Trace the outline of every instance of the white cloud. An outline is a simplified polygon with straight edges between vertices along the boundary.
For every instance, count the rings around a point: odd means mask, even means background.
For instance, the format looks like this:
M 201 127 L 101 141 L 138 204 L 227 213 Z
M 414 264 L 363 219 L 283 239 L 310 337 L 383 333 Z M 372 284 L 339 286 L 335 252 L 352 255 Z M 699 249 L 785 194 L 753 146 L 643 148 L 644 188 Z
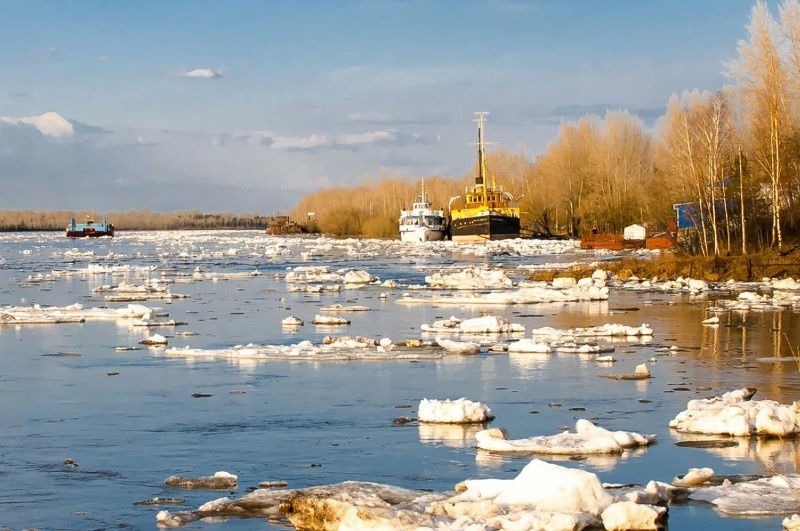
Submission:
M 202 79 L 208 79 L 219 78 L 223 76 L 219 71 L 207 68 L 197 68 L 183 72 L 180 76 L 185 78 Z
M 368 132 L 357 134 L 346 134 L 341 136 L 338 143 L 344 145 L 350 146 L 354 145 L 375 143 L 380 142 L 391 142 L 397 139 L 395 133 L 388 131 L 376 131 L 374 132 Z
M 313 135 L 306 137 L 292 137 L 276 136 L 271 138 L 270 148 L 278 150 L 302 150 L 315 149 L 329 145 L 328 138 L 324 135 L 311 134 Z
M 74 130 L 73 126 L 69 121 L 59 114 L 55 112 L 47 112 L 38 116 L 28 117 L 4 117 L 0 116 L 0 124 L 4 123 L 11 125 L 29 125 L 34 127 L 43 135 L 58 138 L 70 137 L 74 135 Z

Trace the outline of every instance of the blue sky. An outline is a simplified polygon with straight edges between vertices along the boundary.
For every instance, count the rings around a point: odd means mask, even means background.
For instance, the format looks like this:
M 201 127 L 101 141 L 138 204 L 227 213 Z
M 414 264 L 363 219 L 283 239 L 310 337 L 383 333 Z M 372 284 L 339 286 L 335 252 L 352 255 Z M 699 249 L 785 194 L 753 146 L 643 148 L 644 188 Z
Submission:
M 663 111 L 670 94 L 690 89 L 715 90 L 726 84 L 723 63 L 735 57 L 737 41 L 745 36 L 752 0 L 548 1 L 496 0 L 141 0 L 136 2 L 61 0 L 0 0 L 0 209 L 187 210 L 268 213 L 290 210 L 302 195 L 324 186 L 350 185 L 386 174 L 415 178 L 427 175 L 462 176 L 473 164 L 474 110 L 489 110 L 486 138 L 514 151 L 523 148 L 532 158 L 556 137 L 559 121 L 626 108 L 650 125 Z

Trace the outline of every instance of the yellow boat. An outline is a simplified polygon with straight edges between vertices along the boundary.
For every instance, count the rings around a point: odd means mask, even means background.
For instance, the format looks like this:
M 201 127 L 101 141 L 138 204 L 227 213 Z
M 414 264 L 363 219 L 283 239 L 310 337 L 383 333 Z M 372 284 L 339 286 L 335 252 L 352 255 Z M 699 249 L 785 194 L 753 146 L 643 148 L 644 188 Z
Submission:
M 488 183 L 485 159 L 485 146 L 483 130 L 485 111 L 476 112 L 478 127 L 478 173 L 473 186 L 466 189 L 463 196 L 457 196 L 450 199 L 449 209 L 451 221 L 451 240 L 458 242 L 472 242 L 516 238 L 520 238 L 520 209 L 518 203 L 511 194 L 496 185 L 493 175 Z

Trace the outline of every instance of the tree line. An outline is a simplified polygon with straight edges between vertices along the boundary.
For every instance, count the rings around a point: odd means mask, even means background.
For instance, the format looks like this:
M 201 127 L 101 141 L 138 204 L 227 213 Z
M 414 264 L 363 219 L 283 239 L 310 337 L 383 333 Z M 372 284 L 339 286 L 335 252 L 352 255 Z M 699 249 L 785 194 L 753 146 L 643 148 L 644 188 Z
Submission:
M 116 230 L 171 230 L 194 229 L 265 229 L 270 218 L 258 214 L 203 213 L 196 211 L 165 213 L 152 212 L 148 208 L 134 211 L 101 213 L 94 211 L 64 211 L 0 210 L 0 231 L 53 230 L 65 230 L 70 218 L 74 218 L 78 222 L 82 222 L 87 218 L 99 221 L 106 217 Z
M 538 233 L 580 236 L 595 227 L 615 232 L 632 223 L 645 223 L 653 229 L 675 229 L 675 204 L 686 204 L 696 252 L 706 255 L 741 253 L 771 247 L 783 252 L 787 245 L 787 235 L 795 237 L 800 219 L 798 204 L 800 197 L 800 0 L 784 0 L 774 17 L 763 0 L 759 0 L 752 9 L 747 38 L 739 42 L 736 57 L 724 66 L 732 84 L 716 92 L 685 91 L 671 97 L 651 133 L 639 118 L 625 110 L 609 112 L 604 117 L 588 116 L 561 125 L 556 138 L 533 160 L 524 153 L 499 149 L 487 154 L 487 166 L 500 185 L 520 199 L 523 227 Z M 293 213 L 296 220 L 307 219 L 320 231 L 335 235 L 396 236 L 399 209 L 408 208 L 419 191 L 419 183 L 384 173 L 355 187 L 334 187 L 303 196 Z M 448 199 L 473 182 L 474 170 L 457 180 L 439 176 L 425 177 L 425 187 L 436 207 L 446 208 Z

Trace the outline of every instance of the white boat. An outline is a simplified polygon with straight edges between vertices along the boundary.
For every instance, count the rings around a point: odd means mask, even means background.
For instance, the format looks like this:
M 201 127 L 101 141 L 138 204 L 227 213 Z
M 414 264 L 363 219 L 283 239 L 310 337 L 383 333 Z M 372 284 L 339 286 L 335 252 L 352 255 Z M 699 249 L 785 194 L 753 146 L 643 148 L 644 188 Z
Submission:
M 447 221 L 443 210 L 434 210 L 425 193 L 423 180 L 421 193 L 414 202 L 411 210 L 401 210 L 399 221 L 400 239 L 405 242 L 419 242 L 443 240 L 447 232 Z

